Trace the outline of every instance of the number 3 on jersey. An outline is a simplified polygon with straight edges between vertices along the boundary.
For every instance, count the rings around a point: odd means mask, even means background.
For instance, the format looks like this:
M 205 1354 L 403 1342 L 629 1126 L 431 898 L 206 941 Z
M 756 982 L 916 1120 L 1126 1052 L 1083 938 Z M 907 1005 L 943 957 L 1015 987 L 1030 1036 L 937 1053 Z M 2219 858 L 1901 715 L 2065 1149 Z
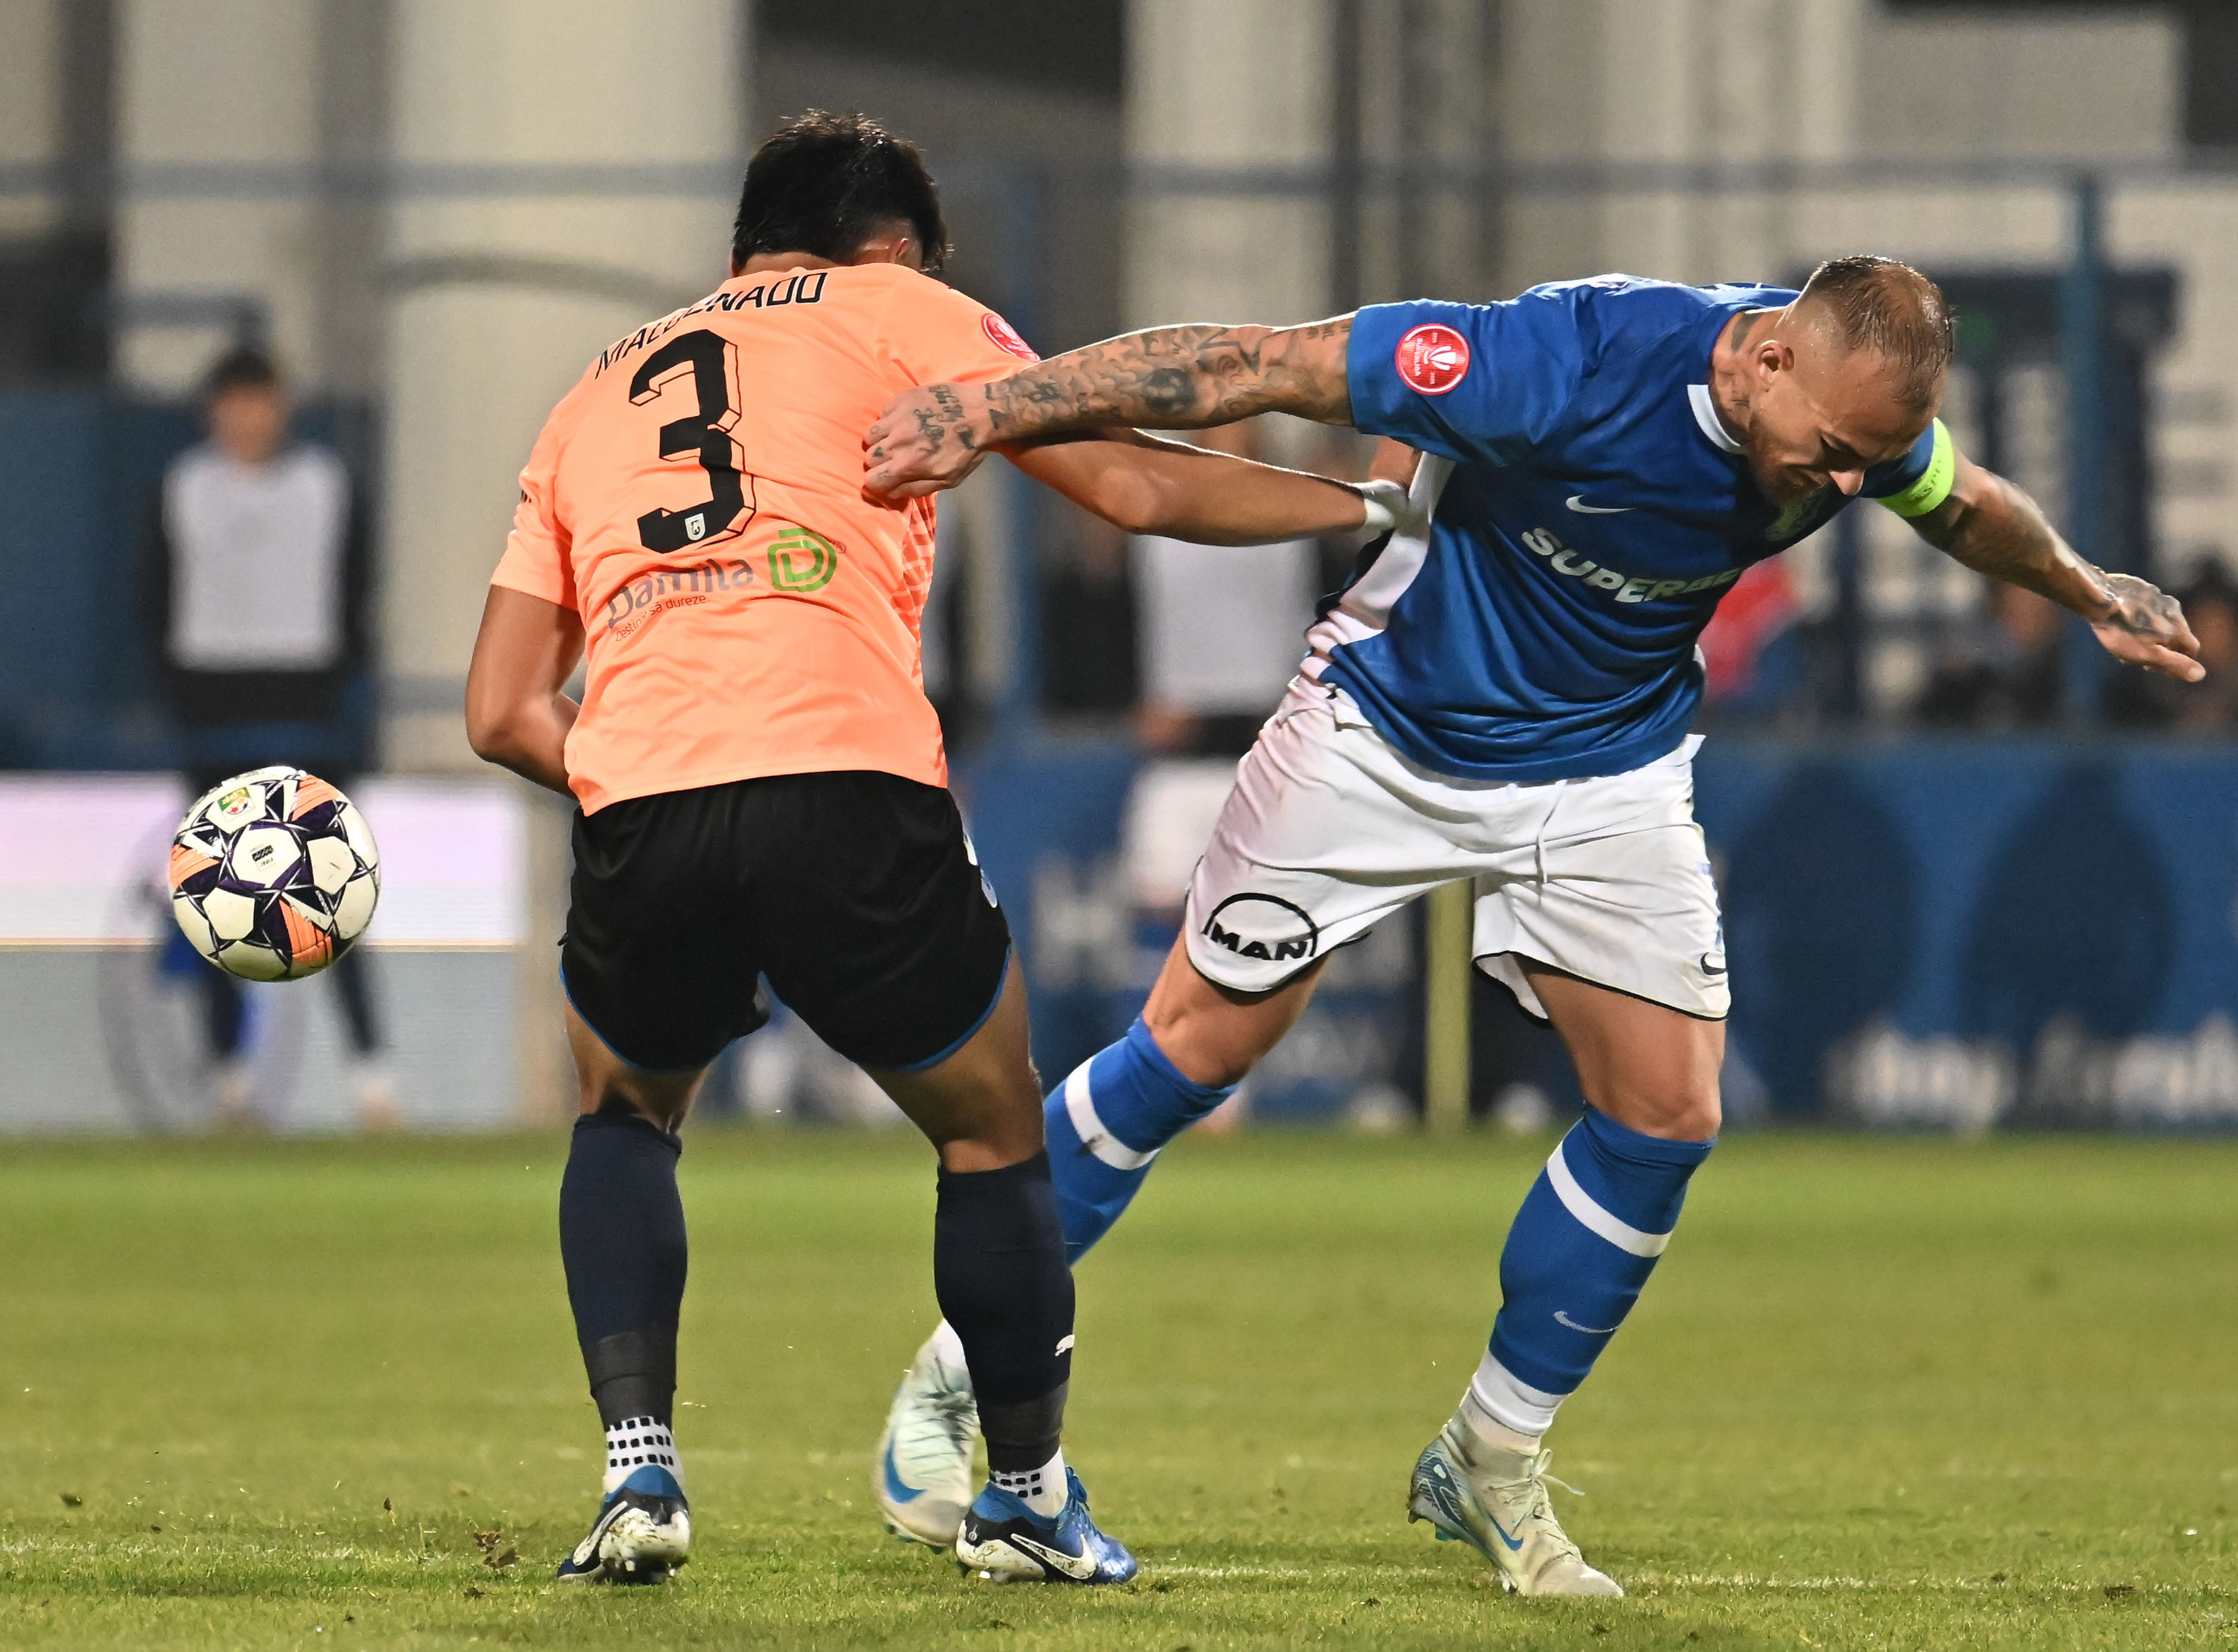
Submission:
M 711 495 L 705 501 L 678 510 L 655 508 L 636 519 L 641 542 L 648 550 L 665 554 L 729 537 L 742 528 L 753 514 L 729 432 L 741 416 L 735 346 L 713 331 L 700 329 L 681 335 L 653 353 L 642 364 L 630 382 L 630 401 L 641 406 L 658 401 L 688 372 L 698 405 L 695 414 L 662 424 L 659 433 L 659 454 L 664 461 L 690 455 L 706 474 Z

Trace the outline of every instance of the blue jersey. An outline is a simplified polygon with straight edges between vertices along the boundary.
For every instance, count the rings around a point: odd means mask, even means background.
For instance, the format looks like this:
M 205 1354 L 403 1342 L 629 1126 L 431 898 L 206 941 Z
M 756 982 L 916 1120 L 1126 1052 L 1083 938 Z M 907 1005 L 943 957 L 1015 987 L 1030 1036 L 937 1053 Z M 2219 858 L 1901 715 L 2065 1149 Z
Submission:
M 1783 509 L 1766 500 L 1710 400 L 1712 346 L 1736 312 L 1787 305 L 1793 290 L 1738 284 L 1703 289 L 1617 276 L 1542 286 L 1488 307 L 1420 301 L 1360 310 L 1351 333 L 1347 375 L 1356 428 L 1402 441 L 1426 454 L 1415 494 L 1434 503 L 1427 538 L 1396 534 L 1314 630 L 1308 671 L 1345 689 L 1392 746 L 1424 766 L 1451 776 L 1515 781 L 1603 775 L 1634 769 L 1672 751 L 1685 737 L 1704 688 L 1695 643 L 1723 592 L 1750 567 L 1823 527 L 1848 501 L 1831 487 Z M 1920 497 L 1933 467 L 1948 493 L 1948 435 L 1936 424 L 1901 461 L 1867 472 L 1866 495 Z

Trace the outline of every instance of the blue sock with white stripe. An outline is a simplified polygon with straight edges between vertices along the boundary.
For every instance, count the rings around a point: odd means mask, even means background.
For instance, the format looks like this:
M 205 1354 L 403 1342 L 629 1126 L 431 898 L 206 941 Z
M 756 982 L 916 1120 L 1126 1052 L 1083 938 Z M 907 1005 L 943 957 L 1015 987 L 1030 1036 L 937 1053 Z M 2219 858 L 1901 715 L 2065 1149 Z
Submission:
M 1210 1087 L 1195 1084 L 1174 1066 L 1139 1017 L 1122 1038 L 1079 1066 L 1045 1100 L 1045 1131 L 1069 1262 L 1076 1263 L 1120 1217 L 1141 1185 L 1159 1149 L 1231 1095 L 1236 1086 Z
M 1576 1390 L 1632 1305 L 1675 1227 L 1689 1179 L 1715 1144 L 1655 1138 L 1631 1130 L 1589 1106 L 1581 1122 L 1565 1136 L 1529 1191 L 1509 1231 L 1500 1265 L 1503 1299 L 1486 1354 L 1464 1403 L 1469 1412 L 1528 1438 L 1545 1433 L 1560 1401 Z

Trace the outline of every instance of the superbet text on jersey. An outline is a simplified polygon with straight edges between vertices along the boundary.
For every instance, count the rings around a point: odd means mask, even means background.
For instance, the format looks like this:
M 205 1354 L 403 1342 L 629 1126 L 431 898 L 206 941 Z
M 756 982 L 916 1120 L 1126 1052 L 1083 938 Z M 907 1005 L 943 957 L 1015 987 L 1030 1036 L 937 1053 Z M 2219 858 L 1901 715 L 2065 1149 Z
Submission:
M 1793 290 L 1740 284 L 1700 289 L 1619 275 L 1542 286 L 1490 306 L 1420 301 L 1358 311 L 1348 343 L 1347 380 L 1356 428 L 1401 441 L 1426 454 L 1414 492 L 1430 514 L 1427 532 L 1396 534 L 1312 633 L 1306 675 L 1345 691 L 1394 748 L 1437 773 L 1470 780 L 1532 781 L 1619 774 L 1656 761 L 1679 746 L 1703 692 L 1694 643 L 1721 595 L 1747 567 L 1813 533 L 1848 501 L 1830 488 L 1783 508 L 1766 501 L 1712 403 L 1707 379 L 1717 337 L 1736 313 L 1790 303 Z M 1931 508 L 1918 490 L 1949 484 L 1949 435 L 1936 424 L 1902 460 L 1868 471 L 1863 491 L 1908 515 Z

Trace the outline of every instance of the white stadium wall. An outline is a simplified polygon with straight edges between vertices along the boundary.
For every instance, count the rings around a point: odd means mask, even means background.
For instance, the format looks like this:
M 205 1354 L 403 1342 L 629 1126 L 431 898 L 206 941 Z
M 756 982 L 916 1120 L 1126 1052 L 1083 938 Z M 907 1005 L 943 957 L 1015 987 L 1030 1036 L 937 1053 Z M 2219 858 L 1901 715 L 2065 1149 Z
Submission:
M 169 837 L 187 801 L 182 783 L 166 775 L 0 775 L 0 840 L 11 847 L 0 869 L 0 1133 L 120 1131 L 190 1115 L 178 1094 L 195 1083 L 195 1015 L 201 963 L 158 982 L 153 960 L 172 923 L 162 892 Z M 404 1118 L 417 1130 L 485 1128 L 507 1124 L 517 1112 L 514 1008 L 528 919 L 526 829 L 521 794 L 502 780 L 387 778 L 361 780 L 353 793 L 373 826 L 382 858 L 382 900 L 362 945 L 371 952 L 377 1017 L 387 1035 L 386 1061 Z M 244 985 L 249 1005 L 247 1054 L 257 1085 L 259 1110 L 279 1130 L 348 1129 L 355 1121 L 343 1038 L 328 981 Z

